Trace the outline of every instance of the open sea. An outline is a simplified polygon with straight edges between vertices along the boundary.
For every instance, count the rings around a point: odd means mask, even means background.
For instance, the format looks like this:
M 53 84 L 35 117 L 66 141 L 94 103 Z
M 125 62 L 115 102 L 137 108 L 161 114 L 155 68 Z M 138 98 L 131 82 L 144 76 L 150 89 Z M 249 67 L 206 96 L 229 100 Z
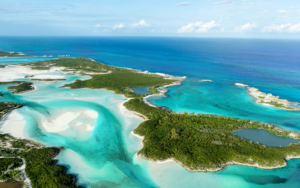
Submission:
M 131 68 L 169 74 L 177 76 L 187 76 L 186 80 L 179 86 L 170 87 L 166 97 L 151 97 L 147 101 L 159 106 L 164 106 L 176 112 L 202 113 L 220 115 L 271 123 L 276 124 L 287 130 L 300 131 L 300 112 L 282 110 L 256 103 L 254 98 L 247 94 L 246 90 L 234 84 L 242 83 L 291 101 L 298 106 L 300 102 L 300 40 L 228 39 L 180 38 L 106 37 L 0 37 L 0 50 L 7 51 L 21 52 L 38 57 L 0 58 L 0 64 L 13 64 L 38 61 L 70 55 L 72 57 L 85 57 L 114 66 Z M 80 184 L 89 187 L 175 187 L 232 188 L 257 188 L 262 187 L 279 188 L 300 188 L 300 159 L 289 160 L 286 168 L 271 170 L 266 170 L 243 166 L 233 165 L 215 173 L 192 173 L 187 171 L 179 165 L 173 162 L 158 164 L 136 158 L 135 153 L 142 147 L 141 140 L 129 133 L 143 121 L 137 117 L 123 117 L 117 105 L 126 99 L 109 91 L 80 89 L 81 90 L 57 89 L 62 85 L 78 79 L 89 79 L 85 77 L 68 75 L 66 81 L 54 83 L 35 83 L 39 90 L 19 95 L 13 95 L 4 88 L 8 86 L 0 86 L 0 92 L 4 93 L 5 100 L 25 103 L 25 107 L 17 110 L 26 119 L 26 130 L 32 139 L 43 143 L 48 146 L 54 146 L 67 148 L 57 157 L 59 164 L 65 165 L 69 168 L 68 172 L 77 175 Z M 98 116 L 94 129 L 88 137 L 82 138 L 73 130 L 68 130 L 60 134 L 46 132 L 39 128 L 42 121 L 62 111 L 67 111 L 73 109 L 88 109 L 97 112 Z M 202 82 L 203 79 L 213 80 L 213 82 Z

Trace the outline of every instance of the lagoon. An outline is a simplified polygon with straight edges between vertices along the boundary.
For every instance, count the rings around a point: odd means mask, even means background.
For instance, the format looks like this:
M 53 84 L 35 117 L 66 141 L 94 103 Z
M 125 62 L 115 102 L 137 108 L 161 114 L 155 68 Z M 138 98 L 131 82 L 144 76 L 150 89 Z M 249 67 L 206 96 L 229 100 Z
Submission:
M 264 145 L 271 147 L 284 147 L 289 145 L 293 143 L 299 143 L 299 140 L 297 140 L 290 138 L 281 137 L 274 134 L 267 132 L 269 131 L 258 129 L 245 129 L 238 131 L 234 132 L 235 135 L 245 139 L 250 140 L 254 142 L 258 142 Z
M 147 90 L 151 87 L 133 87 L 133 89 L 136 94 L 143 95 L 150 93 L 153 93 Z

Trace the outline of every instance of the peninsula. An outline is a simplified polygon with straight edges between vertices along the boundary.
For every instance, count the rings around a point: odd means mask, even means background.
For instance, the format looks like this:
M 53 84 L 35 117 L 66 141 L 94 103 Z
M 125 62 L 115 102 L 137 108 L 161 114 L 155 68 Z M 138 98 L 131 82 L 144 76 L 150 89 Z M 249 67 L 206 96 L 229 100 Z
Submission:
M 9 52 L 1 51 L 0 49 L 0 57 L 30 57 L 30 56 L 25 54 L 21 52 Z
M 267 94 L 262 92 L 258 89 L 253 87 L 249 87 L 248 85 L 240 83 L 236 83 L 235 85 L 240 86 L 248 90 L 250 95 L 256 98 L 257 99 L 256 102 L 260 104 L 265 104 L 270 105 L 277 108 L 293 111 L 300 111 L 300 108 L 294 107 L 292 107 L 289 101 L 284 99 L 280 99 L 279 96 L 274 96 L 271 94 Z

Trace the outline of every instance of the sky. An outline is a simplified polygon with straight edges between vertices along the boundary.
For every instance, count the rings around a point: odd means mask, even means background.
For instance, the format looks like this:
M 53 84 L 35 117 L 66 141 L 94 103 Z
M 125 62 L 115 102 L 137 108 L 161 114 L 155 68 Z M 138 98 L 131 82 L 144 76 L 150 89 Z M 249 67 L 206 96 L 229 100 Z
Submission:
M 15 36 L 167 36 L 190 37 L 231 37 L 254 38 L 300 38 L 300 0 L 205 0 L 185 1 L 187 2 L 172 0 L 129 0 L 125 1 L 117 0 L 42 0 L 0 0 L 0 36 L 6 36 L 10 35 Z

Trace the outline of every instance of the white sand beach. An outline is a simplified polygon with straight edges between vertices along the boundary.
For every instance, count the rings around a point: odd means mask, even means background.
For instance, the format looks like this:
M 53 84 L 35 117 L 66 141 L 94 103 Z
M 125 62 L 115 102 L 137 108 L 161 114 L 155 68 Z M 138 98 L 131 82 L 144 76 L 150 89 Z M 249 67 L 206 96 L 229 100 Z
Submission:
M 35 76 L 31 78 L 36 79 L 64 79 L 65 77 L 66 76 L 54 75 L 33 75 Z
M 13 110 L 3 119 L 0 122 L 0 132 L 3 133 L 7 133 L 17 138 L 21 138 L 23 139 L 28 138 L 28 136 L 25 131 L 26 121 L 22 114 L 17 111 L 19 110 Z
M 15 65 L 9 65 L 4 68 L 0 68 L 0 81 L 12 81 L 12 80 L 25 78 L 25 76 L 30 75 L 34 75 L 34 78 L 40 78 L 47 79 L 45 78 L 54 79 L 58 79 L 62 78 L 61 76 L 53 75 L 48 75 L 46 74 L 54 72 L 53 73 L 58 70 L 62 70 L 62 67 L 54 67 L 49 70 L 34 70 L 30 68 L 25 66 Z
M 80 135 L 80 134 L 84 135 L 89 134 L 85 132 L 89 132 L 91 131 L 95 128 L 95 124 L 97 117 L 98 119 L 98 114 L 96 111 L 85 109 L 66 109 L 61 111 L 60 111 L 49 119 L 43 119 L 40 124 L 41 124 L 43 130 L 47 132 L 50 132 L 62 134 L 67 134 L 66 130 L 68 130 L 68 132 L 74 132 L 78 133 L 75 135 Z M 79 136 L 82 137 L 84 136 Z

